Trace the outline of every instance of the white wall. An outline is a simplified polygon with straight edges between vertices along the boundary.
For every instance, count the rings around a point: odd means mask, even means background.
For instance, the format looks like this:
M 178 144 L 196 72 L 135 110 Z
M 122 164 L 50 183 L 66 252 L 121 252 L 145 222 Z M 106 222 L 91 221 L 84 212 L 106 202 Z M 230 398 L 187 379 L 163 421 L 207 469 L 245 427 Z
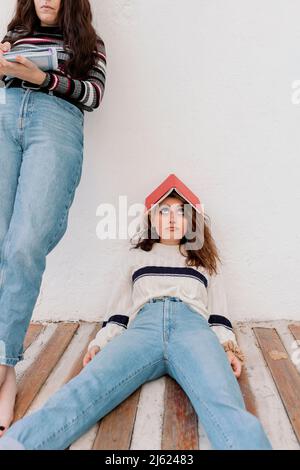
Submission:
M 105 41 L 108 55 L 108 69 L 106 90 L 101 109 L 85 115 L 85 154 L 82 178 L 70 213 L 67 233 L 55 250 L 49 255 L 39 298 L 34 313 L 34 319 L 100 319 L 113 279 L 118 251 L 124 241 L 100 241 L 96 235 L 96 208 L 104 202 L 117 204 L 119 195 L 127 195 L 129 203 L 139 202 L 170 173 L 176 173 L 200 198 L 213 223 L 214 235 L 225 263 L 224 271 L 232 319 L 300 319 L 300 220 L 298 216 L 300 200 L 300 165 L 299 160 L 300 138 L 300 105 L 292 104 L 292 83 L 300 78 L 300 1 L 293 0 L 94 0 L 95 26 Z M 14 1 L 1 3 L 0 29 L 3 34 Z

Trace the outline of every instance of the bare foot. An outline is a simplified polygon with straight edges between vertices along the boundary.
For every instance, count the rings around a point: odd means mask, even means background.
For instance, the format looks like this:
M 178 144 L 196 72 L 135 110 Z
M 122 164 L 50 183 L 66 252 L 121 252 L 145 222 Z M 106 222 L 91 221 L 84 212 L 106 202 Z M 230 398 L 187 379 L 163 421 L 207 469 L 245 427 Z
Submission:
M 0 389 L 5 380 L 7 371 L 9 367 L 9 366 L 4 365 L 0 365 Z
M 4 435 L 13 420 L 14 416 L 14 408 L 17 391 L 16 376 L 14 367 L 8 367 L 8 368 L 5 380 L 0 389 L 0 438 Z

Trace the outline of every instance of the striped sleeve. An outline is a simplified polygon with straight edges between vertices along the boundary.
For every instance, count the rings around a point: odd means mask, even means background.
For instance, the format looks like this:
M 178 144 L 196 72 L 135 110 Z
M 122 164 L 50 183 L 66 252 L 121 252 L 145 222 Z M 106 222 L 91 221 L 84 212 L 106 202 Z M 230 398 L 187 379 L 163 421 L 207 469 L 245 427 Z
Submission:
M 83 108 L 88 111 L 92 111 L 100 106 L 104 95 L 106 78 L 106 51 L 104 41 L 99 39 L 98 42 L 98 51 L 93 51 L 97 58 L 96 63 L 90 70 L 86 79 L 84 80 L 73 79 L 70 77 L 52 71 L 46 72 L 46 77 L 44 81 L 40 86 L 41 88 L 45 88 L 58 94 L 69 98 L 81 104 Z
M 210 277 L 208 288 L 208 308 L 209 316 L 208 320 L 210 328 L 212 329 L 217 336 L 225 351 L 232 350 L 239 359 L 243 362 L 244 360 L 244 355 L 239 346 L 234 332 L 232 324 L 228 317 L 228 310 L 227 299 L 223 276 L 219 263 L 218 268 L 218 273 Z

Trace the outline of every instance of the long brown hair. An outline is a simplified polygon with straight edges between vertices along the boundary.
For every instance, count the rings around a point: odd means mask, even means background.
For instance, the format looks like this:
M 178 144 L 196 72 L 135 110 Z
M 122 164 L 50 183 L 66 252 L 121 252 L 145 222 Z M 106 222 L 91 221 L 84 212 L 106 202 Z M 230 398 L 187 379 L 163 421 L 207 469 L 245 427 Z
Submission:
M 192 212 L 192 216 L 187 218 L 191 221 L 191 228 L 189 221 L 187 231 L 192 230 L 192 232 L 196 234 L 194 238 L 189 239 L 190 242 L 195 241 L 196 237 L 202 240 L 201 248 L 192 250 L 186 249 L 186 254 L 182 252 L 181 247 L 183 245 L 187 242 L 187 238 L 184 234 L 179 243 L 179 248 L 182 255 L 186 257 L 186 265 L 198 267 L 201 266 L 208 270 L 210 275 L 217 274 L 217 268 L 218 262 L 222 263 L 218 251 L 216 244 L 212 236 L 209 224 L 209 217 L 205 212 L 203 215 L 196 214 L 196 210 L 190 205 L 186 207 Z M 155 229 L 151 224 L 150 214 L 148 212 L 147 236 L 139 237 L 138 241 L 134 242 L 132 237 L 130 241 L 134 245 L 131 249 L 137 249 L 139 248 L 145 251 L 151 251 L 154 244 L 160 242 L 160 237 L 156 238 L 152 236 Z M 167 197 L 175 197 L 185 203 L 188 202 L 183 198 L 174 190 Z M 202 223 L 197 223 L 197 217 L 202 219 Z M 202 228 L 202 234 L 199 229 L 200 225 Z
M 65 47 L 70 51 L 70 59 L 64 63 L 64 69 L 65 73 L 69 74 L 74 78 L 85 78 L 88 72 L 96 63 L 96 57 L 93 53 L 94 50 L 98 51 L 98 42 L 103 42 L 101 38 L 97 34 L 92 24 L 92 13 L 89 0 L 61 0 L 60 8 L 57 22 L 63 33 Z M 35 27 L 40 24 L 40 20 L 36 12 L 33 0 L 17 0 L 14 16 L 7 27 L 7 31 L 17 30 L 20 33 L 12 37 L 3 38 L 12 44 L 17 40 L 31 35 Z

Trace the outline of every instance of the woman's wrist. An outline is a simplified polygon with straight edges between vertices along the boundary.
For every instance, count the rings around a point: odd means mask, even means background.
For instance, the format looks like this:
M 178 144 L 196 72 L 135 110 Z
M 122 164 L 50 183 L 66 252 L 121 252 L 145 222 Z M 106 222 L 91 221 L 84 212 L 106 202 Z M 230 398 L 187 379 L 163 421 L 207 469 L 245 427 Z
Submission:
M 39 73 L 32 83 L 37 84 L 35 85 L 43 86 L 46 82 L 48 77 L 48 73 L 45 72 L 41 70 L 39 70 Z

